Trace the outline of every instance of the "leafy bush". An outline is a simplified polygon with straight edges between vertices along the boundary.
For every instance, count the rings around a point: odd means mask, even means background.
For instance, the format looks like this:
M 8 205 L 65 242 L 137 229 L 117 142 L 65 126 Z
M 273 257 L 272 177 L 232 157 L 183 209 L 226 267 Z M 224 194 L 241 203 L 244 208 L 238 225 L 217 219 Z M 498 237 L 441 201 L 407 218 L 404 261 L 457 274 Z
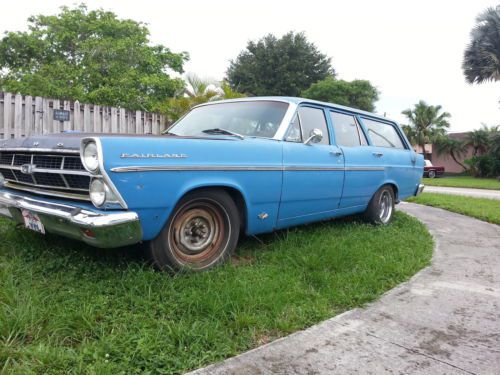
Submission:
M 464 161 L 469 167 L 469 171 L 472 176 L 477 177 L 494 177 L 500 175 L 500 158 L 490 152 L 489 154 L 478 156 L 474 156 L 471 158 Z
M 332 75 L 323 80 L 312 84 L 308 89 L 302 92 L 302 96 L 306 98 L 334 103 L 373 112 L 375 109 L 375 103 L 378 99 L 379 91 L 368 80 L 358 80 L 348 81 L 335 79 Z

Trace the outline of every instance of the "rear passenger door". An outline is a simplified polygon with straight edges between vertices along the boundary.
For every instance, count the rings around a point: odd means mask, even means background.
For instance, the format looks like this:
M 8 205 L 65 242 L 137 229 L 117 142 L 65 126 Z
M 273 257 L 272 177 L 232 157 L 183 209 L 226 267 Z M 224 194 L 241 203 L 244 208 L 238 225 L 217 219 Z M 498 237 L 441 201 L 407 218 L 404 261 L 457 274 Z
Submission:
M 378 188 L 384 182 L 384 167 L 378 153 L 378 149 L 370 146 L 365 133 L 359 121 L 355 115 L 351 113 L 332 110 L 328 112 L 334 132 L 335 142 L 342 150 L 344 156 L 345 170 L 345 177 L 342 197 L 339 208 L 358 207 L 362 208 L 367 205 L 369 201 Z
M 380 163 L 385 167 L 386 181 L 394 182 L 399 187 L 398 196 L 404 196 L 413 195 L 415 188 L 414 178 L 415 168 L 415 154 L 406 143 L 397 124 L 387 121 L 378 120 L 361 116 L 361 120 L 376 156 L 380 159 Z

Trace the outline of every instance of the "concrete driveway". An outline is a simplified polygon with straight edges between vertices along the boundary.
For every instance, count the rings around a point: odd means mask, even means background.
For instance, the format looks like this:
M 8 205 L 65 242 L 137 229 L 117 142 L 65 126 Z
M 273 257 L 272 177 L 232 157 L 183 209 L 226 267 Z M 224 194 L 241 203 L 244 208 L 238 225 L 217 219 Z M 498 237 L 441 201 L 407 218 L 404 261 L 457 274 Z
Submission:
M 469 196 L 479 198 L 484 198 L 495 199 L 500 200 L 500 190 L 475 189 L 471 188 L 464 188 L 446 187 L 430 186 L 426 186 L 423 192 L 448 194 Z
M 428 226 L 436 242 L 432 265 L 414 276 L 411 280 L 388 292 L 378 301 L 364 308 L 350 311 L 310 328 L 220 363 L 191 373 L 196 375 L 221 374 L 247 375 L 262 374 L 434 374 L 500 374 L 500 227 L 436 208 L 422 206 L 409 203 L 401 203 L 400 209 L 418 218 Z

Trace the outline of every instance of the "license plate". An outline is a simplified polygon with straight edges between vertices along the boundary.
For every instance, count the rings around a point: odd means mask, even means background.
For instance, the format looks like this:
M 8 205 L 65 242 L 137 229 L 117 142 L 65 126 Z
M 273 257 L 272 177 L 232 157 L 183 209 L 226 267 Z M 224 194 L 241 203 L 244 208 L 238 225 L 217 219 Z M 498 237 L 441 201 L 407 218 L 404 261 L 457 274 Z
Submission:
M 45 229 L 38 215 L 34 213 L 32 213 L 26 210 L 23 210 L 22 213 L 25 225 L 25 227 L 36 232 L 40 233 L 45 234 Z

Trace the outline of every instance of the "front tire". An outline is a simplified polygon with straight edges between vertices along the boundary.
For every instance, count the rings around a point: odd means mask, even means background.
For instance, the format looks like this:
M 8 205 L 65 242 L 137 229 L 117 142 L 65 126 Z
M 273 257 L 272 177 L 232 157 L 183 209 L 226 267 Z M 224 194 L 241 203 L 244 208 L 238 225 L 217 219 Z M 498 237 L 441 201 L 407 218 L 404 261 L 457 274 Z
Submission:
M 174 272 L 183 271 L 202 271 L 224 262 L 231 256 L 235 249 L 238 240 L 240 229 L 240 217 L 235 203 L 227 193 L 221 190 L 204 190 L 187 194 L 175 207 L 169 219 L 157 238 L 151 241 L 149 245 L 150 254 L 154 265 L 161 270 L 169 270 Z
M 432 179 L 436 177 L 436 172 L 434 170 L 430 170 L 428 173 L 428 178 L 431 178 Z
M 364 217 L 367 222 L 377 225 L 385 225 L 389 224 L 393 217 L 395 203 L 394 191 L 391 186 L 385 185 L 380 188 L 374 195 L 370 201 L 368 206 L 364 214 Z

